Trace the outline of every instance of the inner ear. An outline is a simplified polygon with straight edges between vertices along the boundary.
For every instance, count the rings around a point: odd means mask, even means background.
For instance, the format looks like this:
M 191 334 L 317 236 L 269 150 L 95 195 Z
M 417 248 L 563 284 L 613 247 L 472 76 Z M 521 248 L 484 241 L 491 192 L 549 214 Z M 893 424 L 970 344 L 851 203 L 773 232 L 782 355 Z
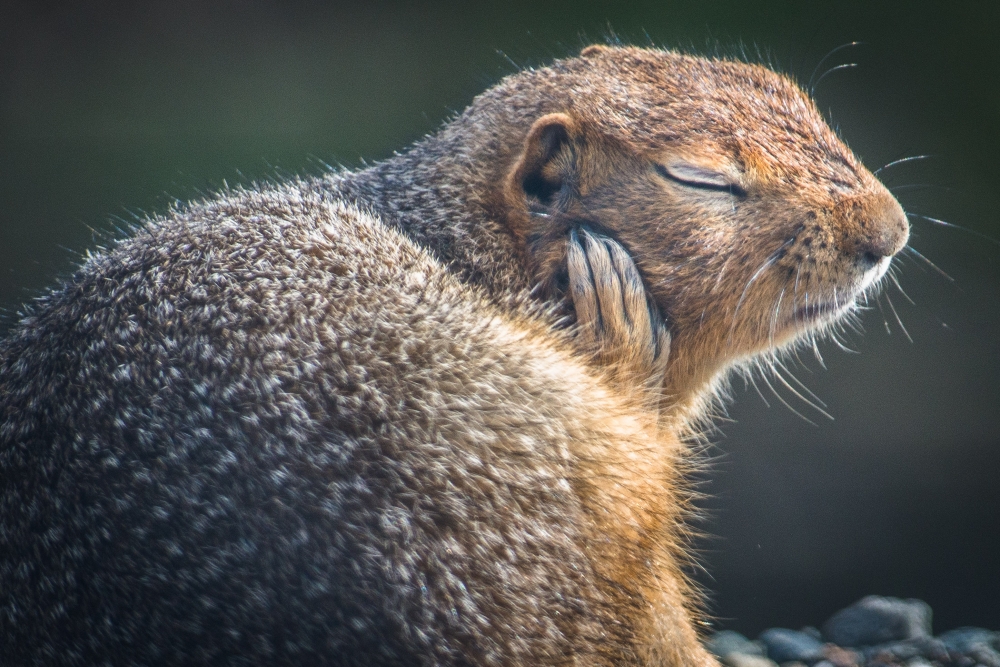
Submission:
M 554 113 L 539 118 L 532 126 L 525 141 L 524 152 L 515 167 L 511 185 L 518 188 L 529 201 L 535 200 L 544 207 L 564 208 L 573 189 L 575 180 L 575 153 L 573 143 L 577 130 L 571 117 L 563 113 Z

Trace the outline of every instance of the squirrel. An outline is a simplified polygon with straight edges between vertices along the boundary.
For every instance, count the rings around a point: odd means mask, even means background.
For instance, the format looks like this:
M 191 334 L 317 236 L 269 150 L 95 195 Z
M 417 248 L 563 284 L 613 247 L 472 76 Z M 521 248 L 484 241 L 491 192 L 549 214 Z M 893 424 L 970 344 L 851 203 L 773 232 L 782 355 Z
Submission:
M 690 557 L 690 443 L 731 368 L 823 333 L 877 285 L 908 236 L 907 218 L 894 198 L 836 136 L 798 84 L 759 65 L 655 49 L 591 45 L 575 57 L 511 75 L 476 98 L 465 111 L 405 152 L 368 168 L 233 190 L 175 208 L 90 258 L 70 279 L 29 306 L 0 350 L 0 652 L 11 665 L 715 665 L 699 641 L 699 593 L 683 574 Z

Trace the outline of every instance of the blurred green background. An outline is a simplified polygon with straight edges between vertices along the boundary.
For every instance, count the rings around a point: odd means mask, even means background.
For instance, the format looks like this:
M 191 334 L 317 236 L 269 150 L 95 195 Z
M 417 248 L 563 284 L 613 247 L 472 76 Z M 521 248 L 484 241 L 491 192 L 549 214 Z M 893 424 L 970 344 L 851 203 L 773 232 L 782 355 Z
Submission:
M 1000 3 L 668 1 L 605 4 L 589 2 L 401 3 L 151 0 L 121 2 L 3 4 L 0 8 L 0 326 L 11 326 L 20 305 L 66 274 L 107 234 L 143 215 L 235 182 L 322 170 L 324 163 L 356 167 L 383 158 L 437 127 L 476 94 L 516 68 L 543 64 L 613 35 L 624 41 L 759 58 L 805 82 L 830 50 L 856 40 L 863 44 L 836 51 L 821 67 L 857 63 L 823 78 L 816 92 L 819 106 L 871 169 L 902 157 L 931 153 L 934 158 L 890 168 L 882 176 L 909 211 L 947 220 L 968 232 L 914 219 L 912 245 L 954 280 L 909 255 L 896 261 L 900 282 L 913 304 L 892 284 L 864 319 L 865 335 L 848 335 L 849 354 L 830 343 L 823 348 L 827 371 L 806 358 L 795 374 L 826 402 L 835 420 L 829 421 L 778 388 L 786 401 L 818 424 L 811 425 L 786 408 L 760 380 L 760 391 L 738 389 L 731 416 L 714 437 L 716 460 L 702 484 L 706 499 L 703 581 L 719 625 L 753 634 L 770 625 L 820 624 L 834 610 L 870 593 L 923 598 L 933 605 L 937 631 L 964 624 L 1000 628 L 1000 349 L 1000 246 L 977 235 L 1000 236 L 1000 131 Z

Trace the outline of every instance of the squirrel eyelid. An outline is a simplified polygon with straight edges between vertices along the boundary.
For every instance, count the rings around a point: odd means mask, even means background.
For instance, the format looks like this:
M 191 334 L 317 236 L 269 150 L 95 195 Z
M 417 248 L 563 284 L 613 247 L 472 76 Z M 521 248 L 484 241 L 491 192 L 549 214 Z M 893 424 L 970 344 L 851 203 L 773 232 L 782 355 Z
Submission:
M 660 176 L 666 179 L 689 187 L 701 189 L 728 193 L 732 195 L 742 197 L 747 194 L 745 189 L 734 182 L 724 174 L 701 167 L 685 163 L 676 163 L 669 166 L 656 163 L 655 168 Z

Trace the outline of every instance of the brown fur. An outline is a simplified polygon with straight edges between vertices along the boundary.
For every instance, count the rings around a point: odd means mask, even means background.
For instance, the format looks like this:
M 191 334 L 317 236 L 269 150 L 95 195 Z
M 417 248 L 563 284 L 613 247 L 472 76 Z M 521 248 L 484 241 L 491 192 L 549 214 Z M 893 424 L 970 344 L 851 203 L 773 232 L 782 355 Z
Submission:
M 865 287 L 866 253 L 881 262 L 881 271 L 906 242 L 909 227 L 900 205 L 827 126 L 811 101 L 795 83 L 761 66 L 639 49 L 592 46 L 566 66 L 574 93 L 560 111 L 540 116 L 528 133 L 522 155 L 507 177 L 501 207 L 534 275 L 553 294 L 560 294 L 559 272 L 565 265 L 566 229 L 581 223 L 613 235 L 633 256 L 655 302 L 668 321 L 672 340 L 662 407 L 686 421 L 698 421 L 721 371 L 750 357 L 785 346 L 841 316 Z M 572 193 L 551 212 L 557 220 L 533 218 L 520 190 L 529 164 L 537 164 L 542 133 L 556 127 L 563 137 L 558 155 L 546 160 L 541 172 L 551 181 L 570 180 Z M 743 195 L 717 199 L 664 180 L 652 167 L 675 162 L 707 168 L 725 176 Z
M 682 573 L 688 557 L 686 473 L 691 465 L 686 443 L 729 368 L 819 331 L 848 312 L 906 241 L 908 227 L 899 205 L 832 132 L 796 84 L 760 66 L 654 50 L 594 46 L 577 57 L 511 76 L 479 97 L 436 135 L 369 169 L 234 193 L 174 211 L 90 262 L 28 315 L 0 349 L 0 478 L 21 480 L 0 487 L 0 588 L 11 593 L 0 609 L 0 626 L 16 659 L 26 664 L 119 661 L 222 664 L 235 657 L 262 664 L 465 664 L 712 665 L 696 634 L 700 600 Z M 60 530 L 39 529 L 40 515 Z

